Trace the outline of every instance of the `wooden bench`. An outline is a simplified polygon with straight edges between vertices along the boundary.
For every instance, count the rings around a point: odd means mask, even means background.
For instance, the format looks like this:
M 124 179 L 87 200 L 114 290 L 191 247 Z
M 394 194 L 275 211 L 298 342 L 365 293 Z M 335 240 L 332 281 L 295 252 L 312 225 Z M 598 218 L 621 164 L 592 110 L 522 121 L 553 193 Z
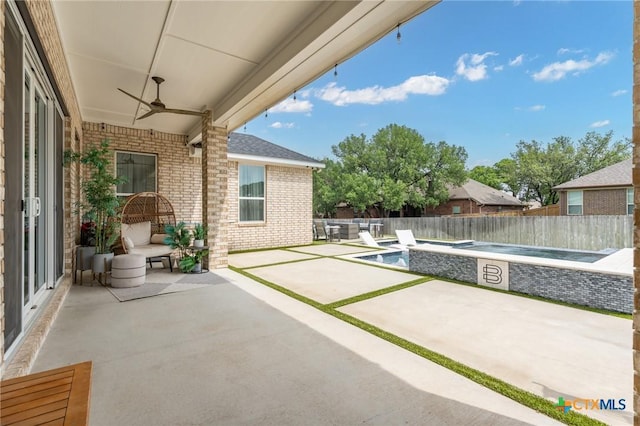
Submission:
M 82 363 L 6 380 L 0 383 L 0 425 L 26 424 L 31 425 L 88 425 L 91 379 L 92 361 Z

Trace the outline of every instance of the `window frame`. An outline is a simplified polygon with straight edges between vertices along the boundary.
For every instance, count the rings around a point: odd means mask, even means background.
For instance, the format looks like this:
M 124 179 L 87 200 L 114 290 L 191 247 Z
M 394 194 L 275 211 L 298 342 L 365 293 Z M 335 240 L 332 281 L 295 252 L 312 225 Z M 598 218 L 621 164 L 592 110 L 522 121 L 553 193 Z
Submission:
M 583 215 L 584 211 L 584 194 L 582 190 L 574 190 L 570 191 L 567 191 L 567 215 L 578 216 Z M 573 194 L 579 194 L 580 196 L 580 202 L 579 204 L 575 203 L 570 203 L 570 194 Z M 579 213 L 571 212 L 571 207 L 576 207 L 574 206 L 578 206 L 580 207 L 580 211 Z
M 266 221 L 266 215 L 267 171 L 267 165 L 261 164 L 238 163 L 238 214 L 237 219 L 239 224 L 264 224 Z M 262 169 L 263 192 L 262 197 L 253 197 L 241 196 L 241 190 L 242 182 L 241 178 L 242 174 L 240 170 L 244 167 L 258 167 Z M 255 200 L 262 201 L 262 220 L 242 220 L 242 209 L 241 202 L 244 200 Z
M 634 210 L 634 188 L 627 188 L 626 193 L 627 199 L 626 197 L 627 207 L 627 215 L 632 215 Z M 629 199 L 631 196 L 631 200 Z
M 461 206 L 452 206 L 452 215 L 461 214 Z
M 114 150 L 114 166 L 116 177 L 119 177 L 118 170 L 118 154 L 127 154 L 144 156 L 153 157 L 155 160 L 155 169 L 154 190 L 148 192 L 158 192 L 158 155 L 154 153 L 148 153 L 131 151 L 119 150 Z M 126 198 L 130 196 L 136 193 L 130 193 L 118 192 L 118 189 L 116 185 L 116 196 Z

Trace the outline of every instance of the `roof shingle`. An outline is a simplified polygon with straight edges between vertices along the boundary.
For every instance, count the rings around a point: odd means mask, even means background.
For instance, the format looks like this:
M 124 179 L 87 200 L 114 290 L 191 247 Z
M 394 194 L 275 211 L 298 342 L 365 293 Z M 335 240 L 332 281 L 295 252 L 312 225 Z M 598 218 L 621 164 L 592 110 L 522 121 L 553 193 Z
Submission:
M 632 160 L 628 159 L 604 168 L 556 186 L 552 189 L 559 190 L 598 187 L 625 186 L 632 186 Z
M 260 157 L 273 158 L 305 162 L 318 164 L 319 166 L 324 164 L 312 158 L 272 143 L 252 135 L 232 132 L 229 136 L 228 147 L 228 152 L 232 154 L 247 155 Z
M 471 199 L 482 205 L 524 206 L 523 203 L 516 198 L 503 191 L 498 190 L 474 180 L 470 179 L 462 186 L 449 188 L 449 200 L 462 199 Z

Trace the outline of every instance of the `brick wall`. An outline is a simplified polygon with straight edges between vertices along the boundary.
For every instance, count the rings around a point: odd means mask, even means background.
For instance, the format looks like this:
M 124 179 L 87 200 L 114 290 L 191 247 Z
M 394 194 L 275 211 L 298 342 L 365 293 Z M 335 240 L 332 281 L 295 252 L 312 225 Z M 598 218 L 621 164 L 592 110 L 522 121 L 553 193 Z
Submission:
M 266 219 L 264 223 L 258 224 L 242 224 L 238 222 L 238 162 L 229 161 L 229 250 L 237 250 L 310 244 L 312 240 L 312 173 L 310 169 L 302 168 L 294 168 L 266 165 Z
M 189 157 L 189 149 L 185 146 L 186 136 L 182 135 L 159 132 L 146 129 L 135 129 L 99 123 L 83 122 L 83 128 L 85 145 L 96 144 L 107 138 L 112 150 L 151 154 L 157 154 L 157 192 L 165 196 L 173 205 L 177 221 L 194 222 L 202 222 L 202 195 L 201 191 L 202 175 L 201 158 Z
M 627 207 L 626 188 L 613 188 L 615 189 L 583 190 L 583 215 L 623 215 L 627 214 Z M 564 216 L 567 215 L 567 191 L 561 191 L 559 199 L 560 211 L 560 215 Z

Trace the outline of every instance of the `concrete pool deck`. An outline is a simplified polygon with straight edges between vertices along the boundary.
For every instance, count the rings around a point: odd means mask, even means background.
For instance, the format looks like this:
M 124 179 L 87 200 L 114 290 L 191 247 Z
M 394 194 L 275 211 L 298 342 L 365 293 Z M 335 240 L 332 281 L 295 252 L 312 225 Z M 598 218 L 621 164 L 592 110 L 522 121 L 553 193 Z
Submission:
M 434 280 L 342 307 L 338 310 L 413 342 L 550 400 L 580 398 L 626 399 L 628 407 L 623 411 L 596 411 L 584 413 L 611 424 L 629 425 L 633 423 L 632 401 L 633 387 L 631 320 L 558 305 L 510 294 L 499 293 L 473 286 Z M 364 284 L 385 270 L 378 267 L 362 266 L 369 272 L 352 274 L 353 263 L 335 259 L 326 258 L 258 269 L 260 277 L 322 303 L 335 301 L 334 292 L 338 289 L 345 294 L 370 291 Z M 334 253 L 336 244 L 313 246 L 314 254 Z M 628 253 L 622 252 L 612 263 L 627 261 Z M 417 279 L 417 275 L 405 274 L 405 282 Z M 257 269 L 249 269 L 249 273 L 255 273 Z M 388 286 L 398 283 L 392 280 Z M 404 271 L 390 270 L 399 274 Z
M 516 424 L 558 424 L 553 420 L 412 353 L 229 269 L 215 272 L 230 282 L 185 292 L 120 303 L 103 287 L 73 287 L 38 357 L 33 372 L 91 359 L 94 363 L 91 424 L 205 424 L 220 423 L 323 424 L 388 423 L 509 425 Z M 620 412 L 580 412 L 613 424 L 632 425 L 631 321 L 468 286 L 434 280 L 337 308 L 343 312 L 494 376 L 553 401 L 560 395 L 567 398 L 627 398 L 627 410 Z M 359 282 L 384 274 L 388 278 L 379 282 L 386 287 L 418 278 L 415 274 L 332 258 L 337 253 L 359 251 L 358 247 L 330 244 L 229 255 L 231 264 L 251 274 L 259 271 L 276 285 L 317 280 L 314 298 L 335 301 L 334 288 L 347 287 L 345 295 L 371 290 Z M 349 279 L 333 280 L 326 270 Z M 353 275 L 353 266 L 367 268 Z M 324 274 L 324 287 L 316 276 Z

